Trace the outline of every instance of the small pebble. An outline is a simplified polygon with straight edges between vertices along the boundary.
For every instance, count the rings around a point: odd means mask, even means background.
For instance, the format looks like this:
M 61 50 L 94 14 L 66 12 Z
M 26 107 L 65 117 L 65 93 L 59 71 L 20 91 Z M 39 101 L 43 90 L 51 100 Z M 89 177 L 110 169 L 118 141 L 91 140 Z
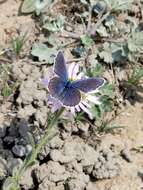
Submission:
M 16 138 L 12 136 L 7 136 L 3 139 L 4 145 L 5 145 L 9 146 L 13 144 L 15 142 Z
M 132 162 L 133 161 L 132 158 L 131 154 L 129 149 L 125 148 L 125 149 L 121 151 L 121 156 L 128 162 Z
M 26 154 L 26 150 L 24 146 L 20 145 L 16 145 L 12 148 L 12 152 L 17 156 L 22 157 Z
M 83 132 L 83 133 L 88 134 L 88 132 L 90 125 L 88 124 L 80 124 L 79 126 L 78 124 L 78 129 Z
M 138 175 L 143 181 L 143 169 L 139 169 L 138 174 Z
M 20 119 L 22 120 L 18 123 L 19 133 L 21 136 L 22 137 L 28 136 L 27 135 L 28 131 L 29 133 L 29 129 L 28 122 L 26 120 Z
M 118 175 L 120 170 L 120 167 L 117 159 L 116 158 L 115 153 L 110 150 L 105 149 L 101 151 L 100 150 L 100 155 L 97 162 L 95 162 L 94 168 L 92 172 L 92 176 L 96 179 L 109 179 L 114 177 Z

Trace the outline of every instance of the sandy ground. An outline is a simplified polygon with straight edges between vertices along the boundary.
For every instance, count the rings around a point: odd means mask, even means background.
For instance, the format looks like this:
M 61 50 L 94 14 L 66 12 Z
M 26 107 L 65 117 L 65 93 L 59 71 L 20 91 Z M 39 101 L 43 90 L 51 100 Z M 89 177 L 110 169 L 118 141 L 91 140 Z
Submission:
M 122 150 L 129 151 L 129 161 L 127 161 L 120 156 L 119 157 L 119 161 L 121 168 L 120 172 L 118 176 L 107 180 L 101 179 L 103 180 L 98 180 L 95 184 L 95 189 L 93 185 L 91 190 L 135 190 L 139 190 L 143 189 L 143 182 L 142 184 L 143 176 L 143 163 L 142 152 L 135 151 L 135 149 L 143 151 L 143 149 L 139 149 L 143 146 L 143 102 L 137 101 L 134 106 L 128 105 L 121 110 L 121 114 L 115 119 L 114 123 L 115 123 L 121 126 L 124 126 L 122 130 L 114 134 L 108 134 L 103 136 L 101 142 L 101 146 L 106 148 L 114 145 L 115 150 L 119 156 Z M 31 18 L 31 16 L 18 15 L 19 8 L 22 1 L 16 0 L 8 0 L 2 4 L 0 1 L 0 47 L 7 47 L 12 37 L 16 35 L 17 30 L 22 30 L 28 28 L 29 34 L 29 35 L 33 35 L 32 28 L 34 31 L 34 22 Z M 143 97 L 143 93 L 140 93 L 140 101 Z M 34 37 L 30 37 L 30 41 L 34 41 Z M 29 29 L 30 25 L 30 31 Z

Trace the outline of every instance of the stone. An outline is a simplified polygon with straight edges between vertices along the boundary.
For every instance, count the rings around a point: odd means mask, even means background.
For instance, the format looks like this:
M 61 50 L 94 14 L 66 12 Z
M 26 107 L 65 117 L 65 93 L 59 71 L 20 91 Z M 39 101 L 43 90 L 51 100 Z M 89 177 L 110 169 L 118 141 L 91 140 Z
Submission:
M 87 135 L 88 133 L 88 132 L 90 125 L 88 123 L 84 124 L 86 123 L 82 124 L 82 123 L 78 125 L 78 128 L 79 130 Z
M 35 168 L 34 173 L 36 178 L 39 183 L 40 183 L 45 179 L 49 180 L 48 181 L 56 183 L 62 181 L 64 182 L 68 177 L 69 176 L 70 176 L 67 171 L 66 173 L 65 166 L 58 163 L 59 162 L 49 161 L 48 164 L 44 164 L 39 167 Z
M 48 144 L 44 146 L 38 155 L 39 160 L 42 160 L 49 155 L 50 151 L 50 149 L 49 144 Z M 39 141 L 40 141 L 40 140 L 39 139 Z
M 62 147 L 64 143 L 63 139 L 62 141 L 61 138 L 59 136 L 55 136 L 49 143 L 49 147 L 53 149 L 57 149 L 62 148 Z
M 39 125 L 44 126 L 46 123 L 47 119 L 47 115 L 48 111 L 47 106 L 43 106 L 43 107 L 37 110 L 35 114 L 35 118 L 36 120 L 39 124 Z
M 7 126 L 0 124 L 0 138 L 4 137 L 6 134 L 6 132 Z
M 32 174 L 35 168 L 39 166 L 38 163 L 36 165 L 32 165 L 34 166 L 28 168 L 24 173 L 21 179 L 20 184 L 22 187 L 22 189 L 27 189 L 25 190 L 29 189 L 32 189 L 34 186 L 33 179 L 33 175 Z
M 0 149 L 0 154 L 1 158 L 2 158 L 6 160 L 7 160 L 11 158 L 13 158 L 13 154 L 12 154 L 11 150 L 5 149 Z
M 28 64 L 24 64 L 22 69 L 21 69 L 24 74 L 26 75 L 30 75 L 30 74 L 32 70 L 32 66 Z
M 35 113 L 36 113 L 36 109 L 30 104 L 31 105 L 28 105 L 23 108 L 22 108 L 18 111 L 18 115 L 16 115 L 20 118 L 25 118 L 25 119 L 30 117 L 31 116 Z
M 127 148 L 123 149 L 121 152 L 121 156 L 128 162 L 132 162 L 133 161 L 130 150 Z
M 42 182 L 42 183 L 39 184 L 39 186 L 38 190 L 54 190 L 55 186 L 56 188 L 55 183 L 51 182 L 46 179 L 45 178 Z
M 13 136 L 6 136 L 3 140 L 3 144 L 7 146 L 9 146 L 13 144 L 15 142 L 16 138 Z
M 20 136 L 24 138 L 27 137 L 28 133 L 30 130 L 29 125 L 28 127 L 28 123 L 25 119 L 21 119 L 19 123 L 17 124 L 19 135 L 20 133 Z
M 24 146 L 20 145 L 15 145 L 12 149 L 12 151 L 16 156 L 21 157 L 25 156 L 26 152 L 26 150 Z
M 102 151 L 100 150 L 98 159 L 96 163 L 95 163 L 93 168 L 92 175 L 95 179 L 109 179 L 114 177 L 118 175 L 120 170 L 120 165 L 119 167 L 118 159 L 116 157 L 115 153 L 114 153 L 109 149 L 105 149 L 105 150 L 103 149 Z

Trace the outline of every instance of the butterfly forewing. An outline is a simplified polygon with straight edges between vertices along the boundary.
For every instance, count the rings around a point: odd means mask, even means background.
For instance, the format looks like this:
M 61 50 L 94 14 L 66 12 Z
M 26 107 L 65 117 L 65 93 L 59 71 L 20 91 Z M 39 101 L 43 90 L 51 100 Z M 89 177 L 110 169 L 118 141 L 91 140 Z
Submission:
M 80 90 L 85 93 L 93 91 L 100 87 L 104 84 L 105 80 L 102 78 L 89 78 L 85 79 L 81 79 L 76 81 L 72 83 L 72 87 Z
M 55 74 L 57 74 L 61 79 L 62 80 L 65 82 L 68 80 L 68 75 L 65 61 L 63 53 L 60 51 L 59 52 L 57 55 L 56 60 L 55 58 L 54 70 Z
M 65 89 L 63 93 L 61 94 L 59 98 L 60 100 L 63 104 L 63 105 L 73 107 L 71 106 L 75 106 L 78 105 L 81 99 L 81 96 L 79 91 L 78 90 L 71 87 L 66 89 Z
M 50 94 L 54 97 L 58 98 L 63 92 L 65 87 L 65 83 L 60 79 L 62 78 L 56 77 L 52 78 L 49 82 L 48 87 Z

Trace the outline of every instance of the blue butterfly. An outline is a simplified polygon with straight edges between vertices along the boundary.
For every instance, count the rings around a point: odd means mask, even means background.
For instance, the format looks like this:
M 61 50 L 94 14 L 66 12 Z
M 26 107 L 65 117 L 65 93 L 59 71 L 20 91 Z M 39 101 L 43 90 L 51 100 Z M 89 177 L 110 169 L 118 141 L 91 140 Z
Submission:
M 105 81 L 103 78 L 86 78 L 74 81 L 70 81 L 68 77 L 68 73 L 67 71 L 66 64 L 63 53 L 60 51 L 57 55 L 55 60 L 54 69 L 54 73 L 57 75 L 49 81 L 48 87 L 50 94 L 55 98 L 56 98 L 61 101 L 61 103 L 65 106 L 70 106 L 70 107 L 78 105 L 81 100 L 81 92 L 86 93 L 90 92 L 94 90 L 95 90 L 103 85 Z

